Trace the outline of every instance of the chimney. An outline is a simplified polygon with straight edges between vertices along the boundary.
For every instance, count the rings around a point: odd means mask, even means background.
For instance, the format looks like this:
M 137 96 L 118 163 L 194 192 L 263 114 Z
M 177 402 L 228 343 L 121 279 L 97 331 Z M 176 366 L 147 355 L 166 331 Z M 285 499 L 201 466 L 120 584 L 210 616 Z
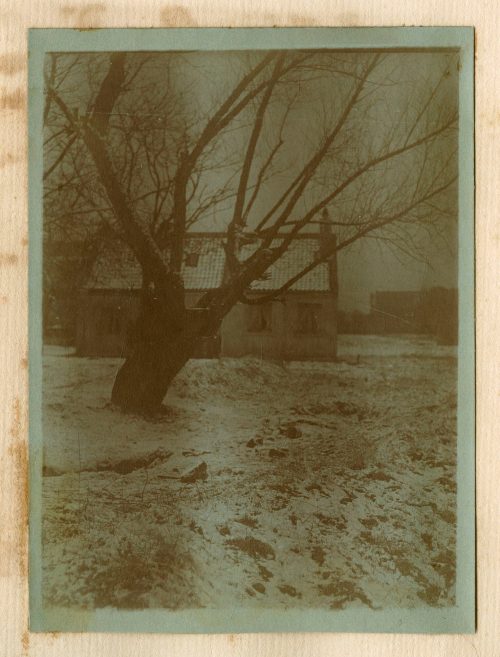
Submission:
M 320 255 L 324 255 L 331 254 L 327 261 L 329 269 L 329 276 L 330 288 L 336 298 L 338 294 L 337 257 L 336 249 L 335 251 L 337 240 L 336 236 L 332 231 L 332 226 L 327 208 L 324 208 L 321 214 L 320 229 Z

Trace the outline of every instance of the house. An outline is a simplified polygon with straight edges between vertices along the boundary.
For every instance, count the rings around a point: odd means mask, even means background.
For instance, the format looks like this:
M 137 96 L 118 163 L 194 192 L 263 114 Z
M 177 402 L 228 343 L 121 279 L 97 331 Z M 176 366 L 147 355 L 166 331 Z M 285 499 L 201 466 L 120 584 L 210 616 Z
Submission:
M 337 272 L 335 255 L 301 278 L 277 300 L 257 305 L 238 303 L 223 320 L 219 333 L 213 338 L 204 338 L 195 357 L 241 356 L 252 355 L 268 359 L 291 360 L 332 360 L 336 358 Z M 80 294 L 76 341 L 77 354 L 89 356 L 124 356 L 127 351 L 127 342 L 138 313 L 141 282 L 141 269 L 132 254 L 122 246 L 119 250 L 108 250 L 97 259 L 91 274 Z M 218 288 L 222 281 L 225 266 L 224 235 L 215 233 L 190 233 L 185 242 L 185 253 L 182 274 L 188 307 L 195 307 L 197 300 L 209 290 Z M 335 239 L 327 226 L 318 233 L 296 237 L 284 255 L 272 265 L 261 279 L 253 283 L 247 294 L 251 296 L 277 290 L 312 261 L 323 248 L 331 247 L 331 240 Z M 255 246 L 250 243 L 243 249 L 242 257 L 250 255 Z

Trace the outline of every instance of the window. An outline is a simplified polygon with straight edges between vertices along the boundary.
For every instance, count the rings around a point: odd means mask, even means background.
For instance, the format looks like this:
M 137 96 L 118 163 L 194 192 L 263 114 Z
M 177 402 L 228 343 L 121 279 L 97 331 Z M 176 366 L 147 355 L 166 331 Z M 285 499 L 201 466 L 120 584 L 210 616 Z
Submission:
M 297 307 L 297 332 L 303 334 L 311 334 L 318 333 L 319 329 L 319 317 L 321 309 L 321 304 L 303 303 L 299 303 Z
M 264 305 L 247 306 L 247 331 L 258 333 L 265 332 L 270 332 L 272 329 L 272 304 L 262 304 Z
M 185 263 L 187 267 L 197 267 L 199 259 L 199 254 L 197 253 L 191 252 L 193 253 L 188 253 L 186 256 Z

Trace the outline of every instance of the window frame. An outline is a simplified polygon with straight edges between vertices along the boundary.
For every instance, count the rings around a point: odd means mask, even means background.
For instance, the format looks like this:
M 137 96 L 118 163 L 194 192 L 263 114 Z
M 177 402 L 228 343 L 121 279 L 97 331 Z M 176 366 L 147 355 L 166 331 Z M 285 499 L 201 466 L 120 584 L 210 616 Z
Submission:
M 185 266 L 189 268 L 194 268 L 198 267 L 199 262 L 200 254 L 196 252 L 190 252 L 186 254 L 185 259 Z
M 317 302 L 307 302 L 297 302 L 296 311 L 296 318 L 295 333 L 304 336 L 312 336 L 319 335 L 321 332 L 320 314 L 323 308 L 322 304 Z M 304 314 L 307 310 L 309 314 L 307 321 L 307 327 L 304 319 Z
M 246 305 L 246 332 L 259 335 L 264 334 L 272 334 L 273 330 L 273 303 L 264 303 L 266 304 Z M 255 317 L 256 311 L 260 311 L 260 319 L 264 320 L 262 328 L 253 328 L 257 326 L 257 318 Z

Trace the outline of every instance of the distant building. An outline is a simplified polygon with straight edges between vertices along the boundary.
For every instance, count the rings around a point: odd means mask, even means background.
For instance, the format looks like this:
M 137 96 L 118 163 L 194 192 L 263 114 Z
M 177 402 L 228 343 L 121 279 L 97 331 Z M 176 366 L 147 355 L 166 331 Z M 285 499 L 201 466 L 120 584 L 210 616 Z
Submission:
M 415 316 L 417 322 L 423 332 L 435 335 L 439 344 L 458 344 L 458 288 L 433 287 L 424 291 Z
M 76 321 L 78 305 L 78 293 L 85 279 L 85 271 L 88 275 L 88 268 L 85 256 L 87 255 L 84 242 L 66 241 L 46 241 L 44 245 L 43 292 L 43 334 L 45 343 L 64 344 L 73 344 L 76 330 Z
M 336 358 L 337 340 L 337 278 L 336 255 L 327 260 L 301 278 L 277 300 L 261 305 L 236 304 L 223 320 L 219 334 L 213 338 L 204 338 L 195 357 L 239 356 L 252 355 L 264 358 L 286 360 L 332 360 Z M 77 354 L 89 356 L 124 356 L 139 310 L 139 294 L 141 287 L 141 270 L 133 254 L 123 246 L 119 251 L 107 251 L 98 258 L 88 279 L 80 294 L 76 336 Z M 224 235 L 212 233 L 191 233 L 186 239 L 182 274 L 188 307 L 194 307 L 198 299 L 209 290 L 218 288 L 222 282 L 225 266 Z M 323 248 L 330 247 L 334 238 L 328 226 L 322 226 L 319 233 L 298 236 L 279 260 L 271 266 L 261 279 L 253 283 L 247 294 L 251 296 L 277 290 L 312 261 Z M 250 243 L 246 248 L 249 256 L 255 247 Z
M 370 295 L 370 325 L 372 333 L 414 333 L 418 332 L 418 327 L 416 321 L 416 316 L 417 310 L 422 299 L 422 292 L 418 291 L 376 291 Z
M 458 344 L 458 289 L 452 288 L 434 287 L 420 291 L 378 291 L 370 295 L 370 315 L 367 321 L 369 332 L 382 334 L 389 333 L 421 333 L 434 335 L 440 344 Z

